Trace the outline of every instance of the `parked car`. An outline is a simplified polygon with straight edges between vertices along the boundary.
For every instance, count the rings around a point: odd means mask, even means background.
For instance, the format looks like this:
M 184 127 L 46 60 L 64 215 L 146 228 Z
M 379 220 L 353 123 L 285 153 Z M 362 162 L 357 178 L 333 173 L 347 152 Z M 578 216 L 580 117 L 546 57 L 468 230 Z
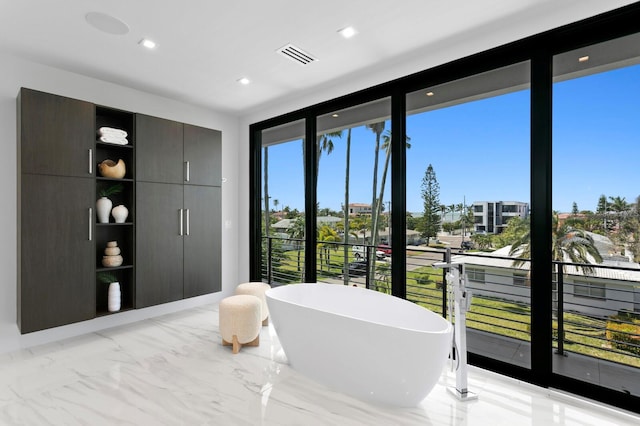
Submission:
M 461 249 L 467 250 L 471 250 L 473 247 L 473 243 L 470 241 L 462 241 L 461 245 Z
M 390 256 L 392 252 L 391 247 L 388 245 L 384 244 L 380 244 L 379 246 L 378 244 L 377 251 L 383 252 L 385 256 Z
M 351 276 L 361 276 L 366 275 L 367 271 L 367 262 L 365 261 L 353 261 L 355 262 L 350 262 L 348 265 L 348 275 Z M 342 273 L 345 274 L 344 268 L 343 266 Z
M 365 246 L 359 245 L 355 245 L 353 246 L 352 247 L 352 251 L 356 260 L 360 260 L 365 258 L 366 256 L 366 252 L 367 248 Z M 376 253 L 376 257 L 379 259 L 384 259 L 385 255 L 385 252 L 377 248 Z

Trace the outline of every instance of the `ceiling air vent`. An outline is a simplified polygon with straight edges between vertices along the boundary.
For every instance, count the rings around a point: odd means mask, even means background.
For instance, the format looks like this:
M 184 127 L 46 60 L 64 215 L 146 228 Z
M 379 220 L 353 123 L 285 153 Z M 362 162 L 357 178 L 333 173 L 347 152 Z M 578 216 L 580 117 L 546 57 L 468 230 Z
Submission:
M 307 65 L 313 62 L 319 61 L 318 59 L 308 53 L 297 47 L 291 44 L 287 44 L 276 51 L 285 57 L 299 64 L 303 65 Z

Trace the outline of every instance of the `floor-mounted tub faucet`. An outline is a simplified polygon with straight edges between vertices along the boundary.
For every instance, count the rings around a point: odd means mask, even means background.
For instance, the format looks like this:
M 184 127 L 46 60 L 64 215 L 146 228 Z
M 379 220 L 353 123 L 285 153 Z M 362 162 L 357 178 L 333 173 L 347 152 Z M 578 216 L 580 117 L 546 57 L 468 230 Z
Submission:
M 456 362 L 455 366 L 456 374 L 456 382 L 455 389 L 451 387 L 447 389 L 461 401 L 467 401 L 477 399 L 477 394 L 468 391 L 467 362 L 466 323 L 466 312 L 470 309 L 472 296 L 470 291 L 466 287 L 466 277 L 465 266 L 463 262 L 451 262 L 451 254 L 450 249 L 447 249 L 444 263 L 438 263 L 433 265 L 434 267 L 446 269 L 447 297 L 448 317 L 450 321 L 454 323 L 454 329 L 451 358 L 452 362 Z

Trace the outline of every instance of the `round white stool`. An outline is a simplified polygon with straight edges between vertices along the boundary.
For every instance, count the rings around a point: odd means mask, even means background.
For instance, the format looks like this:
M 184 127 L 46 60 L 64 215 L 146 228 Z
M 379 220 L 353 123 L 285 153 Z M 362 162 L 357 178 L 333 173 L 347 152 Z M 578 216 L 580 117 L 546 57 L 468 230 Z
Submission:
M 223 346 L 233 346 L 232 351 L 236 355 L 242 346 L 259 346 L 259 335 L 261 327 L 261 302 L 259 298 L 251 295 L 237 295 L 224 298 L 219 305 L 219 327 Z
M 249 282 L 245 283 L 242 283 L 237 286 L 235 292 L 236 295 L 252 295 L 257 297 L 261 300 L 262 310 L 261 319 L 263 327 L 264 326 L 268 325 L 268 321 L 269 313 L 266 299 L 265 292 L 271 288 L 270 285 L 262 282 Z

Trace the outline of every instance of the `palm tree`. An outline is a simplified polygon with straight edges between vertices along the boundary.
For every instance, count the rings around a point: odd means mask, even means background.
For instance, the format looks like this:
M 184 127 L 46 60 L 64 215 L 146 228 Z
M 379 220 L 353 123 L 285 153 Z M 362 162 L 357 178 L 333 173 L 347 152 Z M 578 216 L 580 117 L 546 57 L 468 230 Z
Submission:
M 454 214 L 456 209 L 456 205 L 454 204 L 452 204 L 447 206 L 448 211 L 452 214 L 451 219 L 452 224 L 454 221 Z
M 349 228 L 349 190 L 350 168 L 350 159 L 351 137 L 351 128 L 349 128 L 347 132 L 346 153 L 345 178 L 345 199 L 343 207 L 344 217 L 344 235 L 345 243 L 343 247 L 344 255 L 344 267 L 348 272 L 349 236 L 350 235 Z M 349 281 L 349 273 L 343 275 L 344 285 L 348 285 Z
M 314 186 L 317 190 L 317 182 L 319 170 L 319 165 L 321 156 L 323 152 L 327 152 L 327 156 L 332 153 L 334 148 L 333 138 L 342 138 L 342 131 L 337 131 L 335 132 L 330 132 L 320 135 L 317 140 L 316 147 L 315 177 Z M 302 140 L 302 150 L 303 172 L 303 176 L 308 176 L 306 166 L 306 145 L 304 140 Z
M 614 197 L 609 196 L 609 202 L 610 200 L 609 209 L 615 213 L 617 222 L 619 227 L 622 217 L 629 209 L 630 205 L 626 201 L 625 197 L 618 196 Z
M 552 257 L 554 261 L 563 262 L 567 259 L 573 263 L 585 264 L 602 263 L 602 258 L 599 252 L 595 246 L 594 241 L 590 234 L 586 231 L 574 228 L 565 224 L 560 224 L 557 213 L 554 213 L 552 223 Z M 530 249 L 530 229 L 524 220 L 522 226 L 527 226 L 527 231 L 514 241 L 509 252 L 510 257 L 517 254 L 518 259 L 514 261 L 513 266 L 518 267 L 525 263 L 525 258 L 529 259 L 531 254 Z M 592 274 L 595 268 L 588 266 L 578 266 L 578 269 L 582 269 L 586 274 Z M 560 272 L 564 274 L 564 263 L 562 263 Z
M 389 263 L 385 262 L 380 262 L 382 263 L 376 264 L 375 270 L 377 274 L 375 282 L 375 286 L 376 290 L 387 294 L 391 294 L 391 287 L 389 282 L 390 274 L 391 267 Z
M 378 169 L 379 155 L 381 136 L 384 130 L 386 122 L 382 121 L 368 124 L 365 127 L 375 133 L 374 158 L 372 192 L 372 202 L 371 207 L 372 217 L 372 221 L 371 244 L 375 247 L 377 243 L 377 230 L 376 225 L 378 209 L 377 200 L 377 185 Z M 369 260 L 372 267 L 370 271 L 371 277 L 374 277 L 375 257 L 375 250 L 372 250 L 369 255 Z
M 327 225 L 323 225 L 318 231 L 318 236 L 317 240 L 320 242 L 317 247 L 321 249 L 320 262 L 320 266 L 322 271 L 322 267 L 323 253 L 326 266 L 328 271 L 330 268 L 330 249 L 337 250 L 336 243 L 340 242 L 340 238 L 337 233 L 334 229 Z
M 293 225 L 288 230 L 288 234 L 291 239 L 295 239 L 295 241 L 297 252 L 297 271 L 301 273 L 301 281 L 304 281 L 304 271 L 301 267 L 301 251 L 302 243 L 300 240 L 304 239 L 305 233 L 305 224 L 303 216 L 298 216 L 293 223 Z
M 277 199 L 273 199 L 274 211 L 278 212 L 277 211 L 277 208 L 279 204 L 279 200 Z
M 377 232 L 379 225 L 379 216 L 383 209 L 383 200 L 389 164 L 390 164 L 391 151 L 391 147 L 392 139 L 390 130 L 384 133 L 382 147 L 385 151 L 385 160 L 381 182 L 380 193 L 377 202 L 378 209 L 375 213 L 375 216 L 373 224 L 374 232 L 377 238 Z M 406 136 L 405 145 L 406 150 L 411 148 L 410 137 Z
M 264 181 L 263 183 L 264 187 L 263 191 L 264 199 L 264 211 L 265 235 L 268 239 L 269 235 L 270 225 L 269 208 L 269 204 L 268 183 L 268 148 L 266 145 L 264 148 L 263 162 L 264 176 Z
M 439 207 L 439 208 L 441 212 L 441 217 L 440 221 L 442 224 L 444 220 L 444 216 L 447 211 L 447 206 L 443 204 L 442 203 Z
M 366 243 L 366 232 L 369 227 L 371 222 L 369 218 L 359 215 L 353 219 L 352 224 L 351 222 L 350 228 L 352 228 L 362 235 L 363 239 L 363 245 L 367 244 Z

